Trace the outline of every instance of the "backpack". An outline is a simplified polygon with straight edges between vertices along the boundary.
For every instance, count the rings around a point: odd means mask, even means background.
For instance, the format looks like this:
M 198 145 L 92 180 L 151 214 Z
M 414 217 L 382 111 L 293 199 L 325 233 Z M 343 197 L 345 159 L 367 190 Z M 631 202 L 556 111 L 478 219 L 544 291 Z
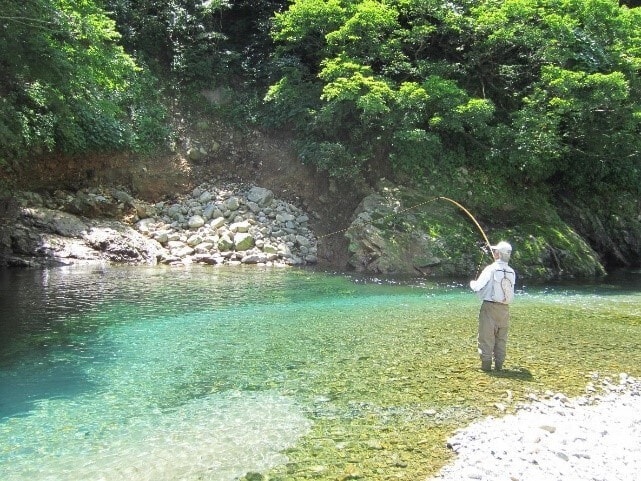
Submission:
M 513 270 L 508 268 L 509 269 L 498 269 L 493 272 L 492 283 L 492 301 L 505 304 L 509 304 L 513 301 L 514 293 L 514 288 L 515 274 Z

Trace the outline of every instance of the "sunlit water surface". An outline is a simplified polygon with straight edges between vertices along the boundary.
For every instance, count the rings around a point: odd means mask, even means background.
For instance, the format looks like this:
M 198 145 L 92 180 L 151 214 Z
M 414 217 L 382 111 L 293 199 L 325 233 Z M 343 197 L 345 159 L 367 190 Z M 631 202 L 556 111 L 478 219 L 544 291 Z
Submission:
M 248 472 L 264 472 L 287 461 L 285 451 L 311 430 L 318 405 L 333 395 L 325 376 L 346 361 L 367 359 L 367 355 L 395 342 L 396 333 L 415 330 L 417 322 L 427 326 L 455 317 L 468 316 L 477 309 L 478 300 L 460 283 L 431 283 L 418 279 L 376 279 L 291 269 L 163 268 L 94 267 L 0 272 L 0 479 L 4 481 L 43 480 L 234 480 Z M 623 289 L 620 284 L 526 289 L 520 293 L 520 304 L 606 305 L 614 292 L 618 305 L 631 303 L 630 313 L 640 306 L 638 276 Z M 461 349 L 474 350 L 469 338 Z

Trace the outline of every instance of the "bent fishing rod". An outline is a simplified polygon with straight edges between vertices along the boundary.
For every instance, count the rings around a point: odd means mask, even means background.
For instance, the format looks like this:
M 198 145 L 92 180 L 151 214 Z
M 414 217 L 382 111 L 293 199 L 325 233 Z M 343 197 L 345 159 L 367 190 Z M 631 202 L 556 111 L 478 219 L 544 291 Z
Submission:
M 478 229 L 482 236 L 488 248 L 489 255 L 491 255 L 492 249 L 491 245 L 487 236 L 479 223 L 468 209 L 458 202 L 450 198 L 443 196 L 438 196 L 428 200 L 385 216 L 381 220 L 385 221 L 387 219 L 424 205 L 431 203 L 438 200 L 444 200 L 450 202 L 460 209 L 471 219 Z M 317 236 L 319 240 L 323 238 L 329 237 L 339 233 L 347 231 L 349 227 L 320 236 Z

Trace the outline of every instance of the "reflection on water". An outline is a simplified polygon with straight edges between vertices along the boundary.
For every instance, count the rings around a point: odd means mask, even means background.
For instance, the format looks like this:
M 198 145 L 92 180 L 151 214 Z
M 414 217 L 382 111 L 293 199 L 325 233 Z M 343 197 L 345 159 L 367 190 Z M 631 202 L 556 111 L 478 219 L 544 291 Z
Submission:
M 383 418 L 397 412 L 407 419 L 421 418 L 422 407 L 411 404 L 393 407 L 371 404 L 388 394 L 376 391 L 388 389 L 390 406 L 400 397 L 420 399 L 420 393 L 399 391 L 394 384 L 408 378 L 399 356 L 433 356 L 425 364 L 455 352 L 467 352 L 474 333 L 463 320 L 475 317 L 478 303 L 461 282 L 435 283 L 420 279 L 359 277 L 289 269 L 194 268 L 184 269 L 156 267 L 64 268 L 0 272 L 0 480 L 70 480 L 81 479 L 138 480 L 185 479 L 232 480 L 249 471 L 264 471 L 287 460 L 281 452 L 308 432 L 316 418 L 356 417 L 360 411 Z M 639 310 L 640 275 L 595 284 L 521 287 L 520 303 L 542 309 L 555 303 L 589 309 L 609 302 L 612 296 L 631 318 Z M 424 383 L 426 391 L 437 393 L 440 386 Z

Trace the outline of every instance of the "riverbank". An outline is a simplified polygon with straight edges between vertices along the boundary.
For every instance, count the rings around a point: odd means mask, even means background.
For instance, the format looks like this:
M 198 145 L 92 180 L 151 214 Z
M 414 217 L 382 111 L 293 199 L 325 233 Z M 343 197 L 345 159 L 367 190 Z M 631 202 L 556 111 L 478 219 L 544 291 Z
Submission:
M 533 403 L 517 405 L 516 413 L 499 418 L 489 417 L 456 432 L 448 441 L 448 445 L 457 455 L 455 461 L 441 470 L 438 475 L 429 479 L 437 481 L 488 480 L 524 481 L 528 480 L 547 481 L 566 480 L 625 481 L 636 478 L 641 468 L 641 381 L 622 373 L 615 382 L 608 378 L 601 380 L 595 372 L 593 382 L 587 385 L 585 396 L 569 399 L 564 394 L 548 392 L 542 401 L 532 396 Z M 598 391 L 594 384 L 600 384 Z
M 290 183 L 271 189 L 261 183 L 230 180 L 228 176 L 194 175 L 189 184 L 173 190 L 165 186 L 145 197 L 114 183 L 69 190 L 41 186 L 35 190 L 15 189 L 0 191 L 0 265 L 22 266 L 61 265 L 90 262 L 185 265 L 190 263 L 221 264 L 253 264 L 277 266 L 319 264 L 336 269 L 378 274 L 398 274 L 437 278 L 472 278 L 489 259 L 485 239 L 507 239 L 515 246 L 511 262 L 520 280 L 593 279 L 606 276 L 606 268 L 620 265 L 635 266 L 636 232 L 623 227 L 611 236 L 600 226 L 594 233 L 595 217 L 579 231 L 543 196 L 531 196 L 516 203 L 500 200 L 504 213 L 487 212 L 483 193 L 461 192 L 461 186 L 473 185 L 469 173 L 459 176 L 452 184 L 419 188 L 404 187 L 381 179 L 375 188 L 353 189 L 350 195 L 333 180 L 327 187 L 298 186 L 297 195 L 289 189 Z M 444 191 L 461 200 L 476 214 L 472 220 L 462 210 L 434 193 Z M 591 209 L 576 206 L 575 217 L 583 219 Z M 269 187 L 274 180 L 264 179 Z M 624 254 L 626 244 L 632 251 Z M 627 242 L 616 241 L 622 235 Z M 352 205 L 360 197 L 360 204 Z
M 289 202 L 275 198 L 272 191 L 261 187 L 227 182 L 217 184 L 204 182 L 188 193 L 154 203 L 136 199 L 122 189 L 106 188 L 83 189 L 77 192 L 55 191 L 52 195 L 21 191 L 8 202 L 3 216 L 6 220 L 0 228 L 0 265 L 17 266 L 62 265 L 96 262 L 183 265 L 194 263 L 239 265 L 252 264 L 281 266 L 313 264 L 317 262 L 317 240 L 309 225 L 310 217 L 305 211 Z

